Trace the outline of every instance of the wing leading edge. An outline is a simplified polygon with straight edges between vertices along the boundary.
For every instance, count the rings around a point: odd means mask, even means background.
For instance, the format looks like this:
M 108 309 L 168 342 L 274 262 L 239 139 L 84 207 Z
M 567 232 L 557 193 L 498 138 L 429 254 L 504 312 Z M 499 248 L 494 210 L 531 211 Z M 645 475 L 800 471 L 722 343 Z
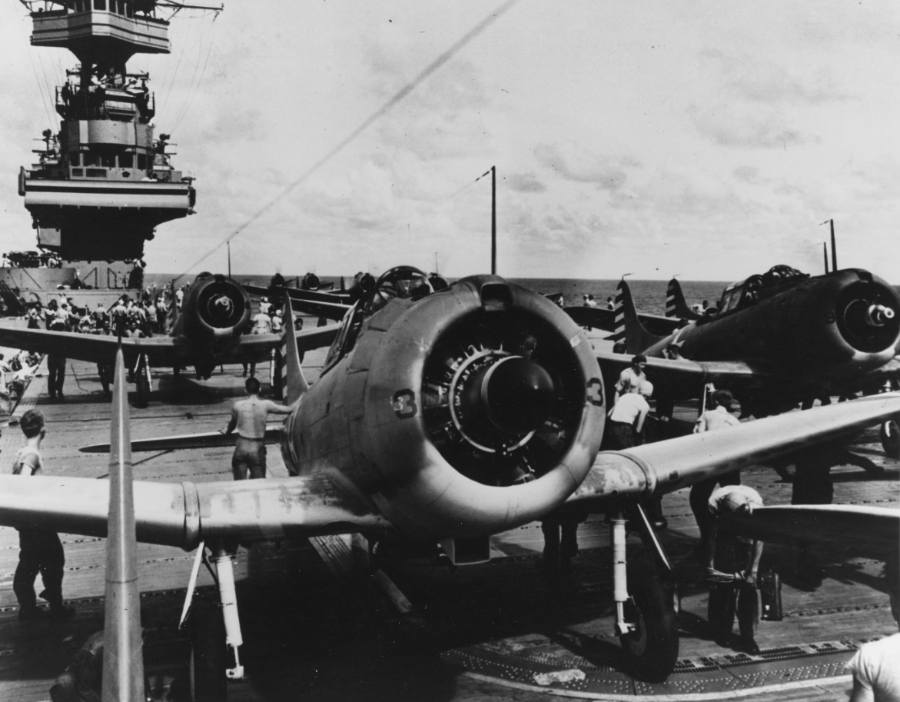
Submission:
M 653 494 L 662 494 L 756 463 L 763 463 L 784 453 L 866 427 L 900 412 L 900 393 L 886 393 L 837 404 L 760 419 L 717 431 L 685 436 L 635 447 L 621 451 L 603 451 L 599 453 L 586 479 L 570 498 L 569 502 L 598 507 L 619 498 L 632 499 Z
M 235 537 L 246 541 L 340 533 L 377 531 L 389 528 L 390 524 L 368 505 L 341 490 L 325 475 L 242 481 L 163 483 L 134 481 L 134 501 L 137 538 L 141 542 L 173 546 L 191 550 L 202 540 L 217 537 Z M 0 524 L 21 528 L 35 527 L 69 533 L 103 536 L 107 533 L 108 481 L 95 479 L 1 475 L 0 480 Z

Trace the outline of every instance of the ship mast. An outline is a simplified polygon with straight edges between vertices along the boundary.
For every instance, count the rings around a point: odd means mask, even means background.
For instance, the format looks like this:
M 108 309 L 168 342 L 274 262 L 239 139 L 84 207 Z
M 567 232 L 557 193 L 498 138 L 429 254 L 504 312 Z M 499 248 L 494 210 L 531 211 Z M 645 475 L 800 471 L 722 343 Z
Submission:
M 154 0 L 19 0 L 30 12 L 33 24 L 31 39 L 32 46 L 69 48 L 79 64 L 66 72 L 65 81 L 55 89 L 55 108 L 61 119 L 59 133 L 44 132 L 44 148 L 36 151 L 38 162 L 20 170 L 19 192 L 34 221 L 39 248 L 58 253 L 64 260 L 133 260 L 142 258 L 144 242 L 153 238 L 156 225 L 193 213 L 196 195 L 191 179 L 172 166 L 168 134 L 154 135 L 155 96 L 148 87 L 149 73 L 128 71 L 127 62 L 135 54 L 169 53 L 168 20 L 157 17 L 157 8 L 201 7 Z M 217 12 L 221 7 L 202 7 Z

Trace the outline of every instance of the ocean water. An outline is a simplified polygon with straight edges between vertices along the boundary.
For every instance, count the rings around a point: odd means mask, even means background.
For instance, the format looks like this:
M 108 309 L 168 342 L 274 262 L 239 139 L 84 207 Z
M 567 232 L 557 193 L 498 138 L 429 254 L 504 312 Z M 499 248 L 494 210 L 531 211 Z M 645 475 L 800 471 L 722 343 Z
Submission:
M 565 296 L 566 304 L 575 306 L 583 304 L 583 294 L 593 294 L 598 306 L 605 306 L 608 297 L 614 298 L 619 279 L 565 279 L 511 278 L 510 280 L 541 293 L 561 293 Z M 627 279 L 638 311 L 664 315 L 667 280 L 651 280 Z M 710 281 L 686 281 L 680 281 L 688 305 L 708 300 L 711 304 L 718 301 L 724 288 L 731 283 Z
M 509 280 L 540 293 L 547 294 L 561 293 L 565 296 L 566 304 L 576 306 L 582 304 L 584 294 L 593 294 L 598 306 L 605 306 L 607 297 L 614 297 L 619 280 L 615 279 L 530 278 L 510 278 Z M 628 279 L 637 308 L 643 312 L 663 315 L 664 311 L 667 280 L 650 280 Z M 680 281 L 686 300 L 689 305 L 707 300 L 712 304 L 718 300 L 727 282 L 701 281 Z M 147 274 L 144 281 L 147 286 L 155 283 L 159 286 L 167 285 L 174 275 L 168 274 Z M 243 283 L 264 286 L 268 285 L 268 276 L 235 275 L 234 278 Z M 340 277 L 328 276 L 319 276 L 322 283 L 333 283 L 336 287 L 340 287 Z M 192 279 L 186 276 L 179 283 L 187 282 Z M 350 283 L 349 276 L 344 282 Z M 289 284 L 294 282 L 288 277 Z

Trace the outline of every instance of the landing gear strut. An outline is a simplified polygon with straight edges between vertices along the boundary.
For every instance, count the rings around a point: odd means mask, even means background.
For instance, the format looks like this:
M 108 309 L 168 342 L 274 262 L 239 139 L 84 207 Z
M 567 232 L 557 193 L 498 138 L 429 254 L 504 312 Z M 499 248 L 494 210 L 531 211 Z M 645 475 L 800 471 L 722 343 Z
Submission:
M 244 679 L 244 668 L 240 659 L 240 648 L 243 642 L 238 613 L 232 554 L 222 543 L 211 549 L 213 570 L 205 555 L 204 546 L 201 542 L 191 575 L 182 621 L 190 608 L 191 644 L 191 656 L 186 698 L 193 702 L 225 702 L 227 694 L 227 681 Z M 220 606 L 215 608 L 208 603 L 191 604 L 201 559 L 207 564 L 217 584 Z
M 621 641 L 625 665 L 629 673 L 639 679 L 652 682 L 664 681 L 672 671 L 677 658 L 679 643 L 674 592 L 670 582 L 665 584 L 658 568 L 650 564 L 638 563 L 629 568 L 626 559 L 626 528 L 624 515 L 618 511 L 611 523 L 613 554 L 614 596 L 616 608 L 616 632 Z M 646 523 L 646 518 L 637 505 L 639 519 Z M 665 558 L 657 542 L 658 555 Z M 647 531 L 652 535 L 652 529 L 645 523 Z

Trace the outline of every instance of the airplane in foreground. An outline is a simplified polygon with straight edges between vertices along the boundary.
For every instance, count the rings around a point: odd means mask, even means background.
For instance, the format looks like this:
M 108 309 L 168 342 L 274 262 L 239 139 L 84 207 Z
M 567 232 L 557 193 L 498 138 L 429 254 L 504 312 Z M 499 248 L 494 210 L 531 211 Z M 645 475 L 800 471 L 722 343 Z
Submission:
M 617 296 L 618 333 L 625 345 L 622 354 L 599 350 L 597 355 L 607 380 L 615 381 L 618 371 L 629 364 L 631 354 L 645 354 L 659 399 L 667 401 L 699 396 L 706 381 L 731 390 L 740 400 L 745 412 L 760 417 L 785 411 L 800 403 L 811 404 L 814 399 L 879 389 L 886 381 L 900 376 L 900 365 L 894 358 L 896 345 L 900 339 L 900 297 L 890 285 L 865 270 L 847 269 L 812 277 L 785 266 L 775 266 L 763 275 L 756 275 L 726 288 L 715 312 L 690 321 L 665 336 L 654 335 L 639 321 L 628 284 L 621 280 Z
M 191 284 L 169 334 L 142 338 L 132 337 L 119 339 L 115 336 L 8 327 L 0 325 L 0 345 L 42 353 L 56 354 L 112 367 L 116 352 L 120 345 L 137 384 L 138 404 L 145 404 L 151 388 L 150 367 L 165 367 L 177 369 L 194 365 L 198 379 L 209 378 L 216 366 L 223 363 L 248 363 L 269 360 L 272 350 L 281 346 L 282 334 L 251 334 L 251 298 L 241 285 L 226 276 L 202 273 Z M 338 330 L 336 325 L 296 331 L 300 348 L 315 348 L 330 344 Z
M 672 670 L 678 655 L 676 604 L 669 563 L 638 503 L 642 500 L 869 425 L 900 412 L 900 394 L 885 394 L 765 419 L 723 431 L 687 436 L 616 452 L 599 452 L 607 409 L 597 364 L 584 331 L 563 311 L 542 296 L 494 276 L 474 276 L 458 281 L 444 291 L 415 298 L 406 286 L 383 285 L 352 306 L 329 352 L 319 379 L 311 388 L 302 372 L 296 335 L 285 332 L 287 402 L 298 404 L 284 422 L 282 452 L 290 477 L 234 482 L 133 482 L 134 516 L 138 541 L 213 552 L 228 654 L 223 675 L 196 678 L 214 699 L 224 699 L 225 677 L 240 677 L 242 639 L 229 543 L 298 538 L 353 532 L 371 540 L 442 545 L 456 564 L 488 560 L 490 536 L 569 509 L 606 512 L 611 520 L 616 627 L 629 671 L 643 680 L 664 680 Z M 22 527 L 33 523 L 63 532 L 102 536 L 107 533 L 107 482 L 90 478 L 0 476 L 0 524 Z M 639 572 L 626 559 L 626 515 L 633 512 L 653 562 Z M 287 303 L 287 330 L 294 315 Z M 217 651 L 198 651 L 198 660 Z

